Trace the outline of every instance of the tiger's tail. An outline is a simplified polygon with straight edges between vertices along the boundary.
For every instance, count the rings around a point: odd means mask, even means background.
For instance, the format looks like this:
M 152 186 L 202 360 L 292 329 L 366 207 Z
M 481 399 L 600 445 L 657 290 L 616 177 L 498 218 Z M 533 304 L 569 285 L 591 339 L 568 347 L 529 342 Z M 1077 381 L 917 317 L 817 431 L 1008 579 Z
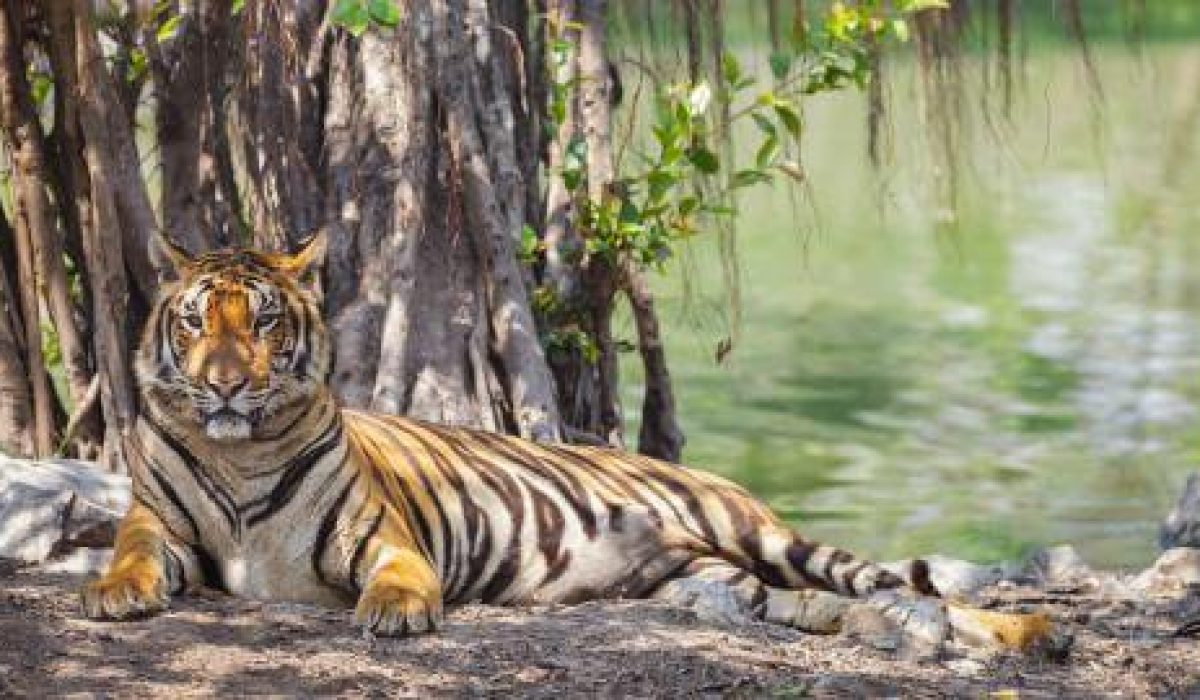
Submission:
M 752 572 L 769 585 L 786 588 L 816 588 L 852 597 L 867 597 L 879 591 L 899 589 L 907 589 L 925 596 L 941 597 L 931 580 L 929 565 L 922 559 L 913 559 L 901 571 L 891 570 L 843 549 L 806 540 L 787 528 L 772 525 L 763 527 L 750 542 L 743 541 L 743 547 L 753 564 Z

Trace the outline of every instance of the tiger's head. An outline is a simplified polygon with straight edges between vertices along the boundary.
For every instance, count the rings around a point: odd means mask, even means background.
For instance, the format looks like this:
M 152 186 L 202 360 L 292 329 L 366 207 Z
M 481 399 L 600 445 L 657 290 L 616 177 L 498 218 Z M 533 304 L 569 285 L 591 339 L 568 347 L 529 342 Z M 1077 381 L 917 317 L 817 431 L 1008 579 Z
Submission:
M 165 240 L 162 247 L 170 259 L 178 279 L 163 286 L 147 322 L 137 357 L 135 372 L 142 399 L 155 414 L 216 441 L 227 443 L 276 435 L 302 415 L 317 399 L 328 395 L 326 375 L 330 364 L 330 347 L 319 309 L 317 294 L 307 279 L 315 275 L 324 257 L 325 235 L 317 234 L 294 255 L 276 254 L 246 249 L 223 249 L 191 257 Z

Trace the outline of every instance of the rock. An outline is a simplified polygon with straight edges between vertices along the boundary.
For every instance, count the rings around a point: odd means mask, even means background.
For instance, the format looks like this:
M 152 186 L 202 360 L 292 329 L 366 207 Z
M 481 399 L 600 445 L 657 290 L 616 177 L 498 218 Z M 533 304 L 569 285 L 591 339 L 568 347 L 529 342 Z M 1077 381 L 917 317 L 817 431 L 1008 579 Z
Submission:
M 997 583 L 1016 574 L 1018 568 L 1008 563 L 985 565 L 937 554 L 921 557 L 929 566 L 931 580 L 934 586 L 944 597 L 959 597 L 968 596 Z M 911 569 L 911 564 L 908 560 L 884 565 L 887 569 L 903 574 Z
M 97 549 L 84 547 L 75 550 L 63 556 L 37 566 L 35 570 L 46 573 L 86 575 L 96 575 L 105 571 L 112 558 L 112 548 Z
M 1024 568 L 1024 574 L 1034 579 L 1040 585 L 1051 588 L 1069 588 L 1079 591 L 1093 591 L 1100 588 L 1101 582 L 1098 576 L 1071 545 L 1059 545 L 1038 550 L 1028 559 Z
M 867 604 L 856 604 L 846 610 L 842 619 L 842 634 L 851 639 L 883 651 L 894 651 L 900 648 L 903 641 L 903 633 L 899 625 L 891 619 L 878 607 Z
M 945 662 L 945 666 L 956 675 L 970 677 L 983 675 L 987 670 L 987 665 L 983 660 L 969 657 L 961 657 Z
M 70 491 L 87 501 L 114 511 L 123 513 L 129 507 L 130 491 L 130 481 L 128 477 L 103 471 L 93 462 L 63 459 L 33 460 L 13 459 L 0 455 L 0 482 L 18 482 L 33 487 L 54 491 Z
M 0 457 L 0 557 L 25 562 L 42 562 L 51 556 L 64 555 L 79 547 L 103 548 L 111 544 L 120 515 L 128 507 L 130 492 L 129 478 L 103 472 L 90 463 L 70 460 L 29 461 Z
M 1200 586 L 1200 548 L 1178 547 L 1165 551 L 1153 565 L 1135 577 L 1130 584 L 1132 588 L 1144 594 L 1155 595 L 1167 594 L 1185 591 L 1192 587 Z
M 1160 527 L 1159 538 L 1160 549 L 1166 550 L 1177 547 L 1189 547 L 1200 548 L 1200 473 L 1194 473 L 1186 480 L 1183 490 L 1177 503 Z
M 727 583 L 719 581 L 706 581 L 693 578 L 684 578 L 671 581 L 660 588 L 655 597 L 691 609 L 702 622 L 726 626 L 737 626 L 747 624 L 751 618 L 750 610 L 737 596 L 733 590 Z
M 903 634 L 902 646 L 905 656 L 910 658 L 933 657 L 939 654 L 950 635 L 950 622 L 946 606 L 942 600 L 926 597 L 912 597 L 898 590 L 886 590 L 873 593 L 867 600 L 868 604 L 880 610 Z
M 53 491 L 36 488 L 17 482 L 5 482 L 0 479 L 0 556 L 26 562 L 39 562 L 45 560 L 61 538 L 64 520 L 74 496 L 70 491 Z
M 65 517 L 60 540 L 55 551 L 68 551 L 79 547 L 98 548 L 111 547 L 115 539 L 116 530 L 122 516 L 123 511 L 114 510 L 91 502 L 73 494 Z

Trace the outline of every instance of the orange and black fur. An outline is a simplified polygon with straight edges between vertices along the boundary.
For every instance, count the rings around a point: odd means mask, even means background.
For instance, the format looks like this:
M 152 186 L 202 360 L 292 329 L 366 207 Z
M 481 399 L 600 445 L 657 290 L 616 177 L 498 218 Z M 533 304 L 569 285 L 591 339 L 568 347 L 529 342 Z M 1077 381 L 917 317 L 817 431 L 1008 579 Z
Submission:
M 93 618 L 124 618 L 162 609 L 170 596 L 203 585 L 258 599 L 355 606 L 358 619 L 375 634 L 428 632 L 440 623 L 444 604 L 474 601 L 494 603 L 568 602 L 607 597 L 656 597 L 692 587 L 723 586 L 747 613 L 771 621 L 822 632 L 838 628 L 841 607 L 827 604 L 893 591 L 890 601 L 936 596 L 920 561 L 901 576 L 842 550 L 802 539 L 745 490 L 714 475 L 610 449 L 537 444 L 521 439 L 338 408 L 327 384 L 331 344 L 314 295 L 304 280 L 323 255 L 319 237 L 293 257 L 246 250 L 217 251 L 190 260 L 173 250 L 179 280 L 164 287 L 150 317 L 135 362 L 143 415 L 123 449 L 134 483 L 134 504 L 120 527 L 111 569 L 81 592 L 84 609 Z M 1050 633 L 1043 616 L 977 614 L 969 620 L 1003 643 L 1021 648 Z M 962 609 L 951 606 L 950 627 L 963 623 Z

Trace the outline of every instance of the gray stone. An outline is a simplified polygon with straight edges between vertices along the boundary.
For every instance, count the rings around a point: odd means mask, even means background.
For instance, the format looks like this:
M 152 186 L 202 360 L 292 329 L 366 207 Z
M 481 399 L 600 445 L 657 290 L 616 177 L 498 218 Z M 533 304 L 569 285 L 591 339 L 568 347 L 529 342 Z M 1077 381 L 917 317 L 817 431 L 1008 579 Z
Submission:
M 924 557 L 930 569 L 930 578 L 935 587 L 943 596 L 952 597 L 968 596 L 1014 575 L 1016 571 L 1014 566 L 1006 563 L 992 564 L 980 564 L 938 554 Z
M 738 597 L 733 589 L 726 582 L 701 580 L 693 577 L 672 580 L 660 588 L 655 594 L 657 598 L 691 609 L 702 622 L 726 626 L 737 626 L 747 624 L 752 617 L 748 608 Z
M 78 460 L 59 459 L 33 460 L 14 459 L 0 455 L 0 479 L 22 483 L 29 486 L 51 491 L 69 491 L 90 502 L 117 512 L 123 512 L 129 507 L 130 493 L 130 481 L 128 477 L 103 471 L 96 463 Z
M 1042 585 L 1049 587 L 1068 587 L 1095 591 L 1100 587 L 1100 581 L 1098 576 L 1071 545 L 1058 545 L 1036 551 L 1026 562 L 1024 573 Z
M 64 520 L 74 496 L 71 492 L 40 489 L 18 482 L 5 480 L 0 474 L 0 556 L 11 559 L 28 562 L 39 562 L 46 559 L 61 538 Z
M 1166 551 L 1146 570 L 1134 577 L 1130 585 L 1134 589 L 1144 594 L 1155 595 L 1170 594 L 1189 590 L 1200 585 L 1200 548 L 1178 547 Z
M 128 507 L 130 496 L 129 478 L 100 471 L 93 463 L 70 460 L 22 460 L 0 457 L 0 557 L 23 562 L 42 562 L 51 557 L 67 554 L 79 547 L 102 548 L 111 545 L 120 516 Z
M 1200 473 L 1193 473 L 1186 481 L 1177 503 L 1160 527 L 1159 538 L 1160 549 L 1166 550 L 1177 547 L 1187 547 L 1200 548 Z
M 84 575 L 97 575 L 104 572 L 112 558 L 112 548 L 99 549 L 93 548 L 80 548 L 51 561 L 46 562 L 35 567 L 37 571 L 48 573 Z
M 842 617 L 842 634 L 849 638 L 883 651 L 897 651 L 904 641 L 903 631 L 898 623 L 887 616 L 883 610 L 870 604 L 857 604 L 848 607 Z
M 909 647 L 910 656 L 936 656 L 950 636 L 950 622 L 946 606 L 942 600 L 925 597 L 913 597 L 903 592 L 895 590 L 877 591 L 867 598 L 867 603 L 881 611 L 889 619 L 896 624 L 903 635 L 903 645 Z
M 980 676 L 986 673 L 987 669 L 987 664 L 982 660 L 976 658 L 966 657 L 960 657 L 946 662 L 945 666 L 954 673 L 959 676 L 970 677 Z

